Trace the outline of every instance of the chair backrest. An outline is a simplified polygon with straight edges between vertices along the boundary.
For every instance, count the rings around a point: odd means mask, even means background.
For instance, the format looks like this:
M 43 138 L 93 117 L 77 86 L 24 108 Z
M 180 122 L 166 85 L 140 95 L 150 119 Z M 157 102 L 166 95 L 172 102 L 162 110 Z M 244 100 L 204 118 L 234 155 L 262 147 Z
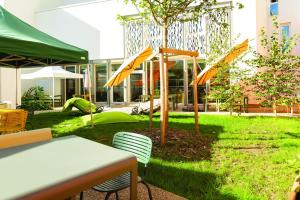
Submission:
M 132 153 L 137 157 L 137 161 L 146 165 L 149 161 L 151 156 L 152 145 L 152 141 L 149 137 L 142 135 L 134 133 L 126 132 L 119 132 L 114 135 L 112 146 L 119 149 Z
M 46 128 L 44 129 L 40 129 L 28 131 L 21 132 L 8 134 L 4 135 L 0 135 L 0 149 L 8 148 L 22 145 L 34 143 L 38 142 L 47 141 L 52 139 L 51 129 L 50 128 Z
M 2 134 L 11 133 L 17 132 L 25 130 L 26 123 L 27 117 L 28 112 L 24 110 L 18 109 L 16 110 L 4 110 L 0 111 L 0 131 Z

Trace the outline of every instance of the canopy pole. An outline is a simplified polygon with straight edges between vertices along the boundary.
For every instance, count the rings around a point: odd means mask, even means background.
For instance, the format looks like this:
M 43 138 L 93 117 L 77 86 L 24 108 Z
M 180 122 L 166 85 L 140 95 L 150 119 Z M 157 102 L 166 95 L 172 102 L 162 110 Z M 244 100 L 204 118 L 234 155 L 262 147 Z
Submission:
M 16 77 L 15 76 L 16 80 L 16 102 L 15 103 L 17 108 L 18 104 L 18 68 L 16 68 L 16 75 L 15 73 Z
M 165 84 L 164 67 L 164 57 L 163 53 L 160 53 L 160 88 L 160 95 L 161 113 L 161 117 L 160 115 L 161 123 L 161 145 L 164 145 L 166 141 L 165 140 L 166 133 L 165 124 L 165 114 L 166 116 L 165 110 Z
M 87 65 L 88 84 L 89 94 L 90 108 L 90 112 L 91 122 L 92 128 L 94 127 L 93 116 L 92 105 L 91 90 L 91 84 L 90 86 L 91 82 L 90 69 L 90 64 Z
M 151 88 L 150 93 L 150 107 L 149 120 L 150 118 L 149 127 L 152 132 L 153 124 L 153 114 L 154 98 L 154 79 L 153 75 L 154 71 L 154 62 L 155 61 L 151 60 L 150 67 L 150 90 Z
M 196 57 L 193 57 L 193 72 L 194 80 L 193 85 L 194 101 L 194 105 L 195 121 L 195 133 L 197 134 L 199 133 L 198 116 L 198 103 L 197 86 L 197 68 Z
M 55 102 L 55 98 L 54 100 L 55 96 L 54 98 L 55 90 L 55 80 L 53 76 L 52 81 L 52 88 L 53 86 L 52 91 L 52 98 L 53 109 L 54 111 Z

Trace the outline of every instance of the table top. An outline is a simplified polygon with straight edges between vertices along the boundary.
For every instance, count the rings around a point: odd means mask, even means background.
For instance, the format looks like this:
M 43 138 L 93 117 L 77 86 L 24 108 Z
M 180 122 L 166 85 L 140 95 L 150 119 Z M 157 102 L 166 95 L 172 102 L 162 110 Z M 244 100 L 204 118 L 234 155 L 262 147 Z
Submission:
M 132 154 L 76 136 L 66 136 L 68 137 L 57 138 L 47 142 L 43 142 L 11 148 L 0 150 L 0 199 L 15 199 L 47 188 L 83 175 L 117 163 L 135 157 Z
M 25 110 L 21 109 L 15 109 L 1 108 L 0 111 L 1 113 L 5 113 L 18 112 L 22 112 Z

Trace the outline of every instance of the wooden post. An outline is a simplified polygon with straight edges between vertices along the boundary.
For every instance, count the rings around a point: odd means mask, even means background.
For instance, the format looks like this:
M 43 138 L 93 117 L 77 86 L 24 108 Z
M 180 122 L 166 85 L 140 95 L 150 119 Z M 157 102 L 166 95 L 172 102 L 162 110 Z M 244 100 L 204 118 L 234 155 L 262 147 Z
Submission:
M 53 108 L 52 108 L 54 111 L 55 107 L 55 78 L 53 75 L 52 80 L 52 104 Z
M 168 83 L 169 78 L 168 80 L 168 61 L 167 54 L 164 61 L 164 73 L 165 77 L 164 78 L 165 82 L 164 86 L 165 90 L 165 131 L 167 136 L 168 134 L 168 119 L 169 108 L 169 104 L 168 87 L 169 84 Z
M 155 88 L 153 73 L 154 75 L 154 62 L 155 61 L 151 60 L 150 67 L 150 90 L 151 88 L 150 93 L 150 106 L 149 121 L 150 119 L 149 126 L 149 127 L 152 132 L 153 124 L 153 113 L 154 97 L 154 86 Z
M 194 73 L 193 71 L 194 81 L 193 87 L 194 99 L 194 104 L 195 120 L 195 133 L 197 134 L 199 133 L 198 116 L 198 103 L 197 86 L 197 70 L 196 57 L 193 57 L 193 69 Z
M 161 123 L 161 145 L 164 145 L 165 143 L 165 137 L 166 133 L 165 124 L 165 113 L 165 87 L 164 64 L 164 58 L 163 53 L 160 53 L 160 87 L 160 95 L 161 113 L 161 117 L 160 115 Z

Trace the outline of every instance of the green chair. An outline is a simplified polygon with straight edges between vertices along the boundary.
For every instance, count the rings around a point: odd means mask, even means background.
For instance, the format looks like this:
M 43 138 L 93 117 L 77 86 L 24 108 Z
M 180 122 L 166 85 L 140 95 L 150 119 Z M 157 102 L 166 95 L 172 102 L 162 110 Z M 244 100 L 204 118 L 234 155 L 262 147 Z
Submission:
M 146 176 L 146 171 L 147 165 L 150 159 L 152 147 L 152 140 L 148 137 L 139 134 L 126 132 L 120 132 L 115 134 L 113 139 L 112 146 L 119 149 L 129 152 L 133 154 L 137 157 L 138 162 L 144 165 L 143 176 Z M 117 200 L 119 199 L 118 195 L 118 191 L 122 190 L 126 188 L 130 187 L 130 173 L 128 172 L 120 176 L 93 187 L 93 189 L 99 192 L 107 192 L 105 199 L 108 200 L 111 194 L 115 194 Z M 149 199 L 152 200 L 152 196 L 150 188 L 147 184 L 142 177 L 138 176 L 138 182 L 146 186 L 148 191 Z M 81 192 L 80 197 L 81 200 L 83 199 L 83 192 Z

